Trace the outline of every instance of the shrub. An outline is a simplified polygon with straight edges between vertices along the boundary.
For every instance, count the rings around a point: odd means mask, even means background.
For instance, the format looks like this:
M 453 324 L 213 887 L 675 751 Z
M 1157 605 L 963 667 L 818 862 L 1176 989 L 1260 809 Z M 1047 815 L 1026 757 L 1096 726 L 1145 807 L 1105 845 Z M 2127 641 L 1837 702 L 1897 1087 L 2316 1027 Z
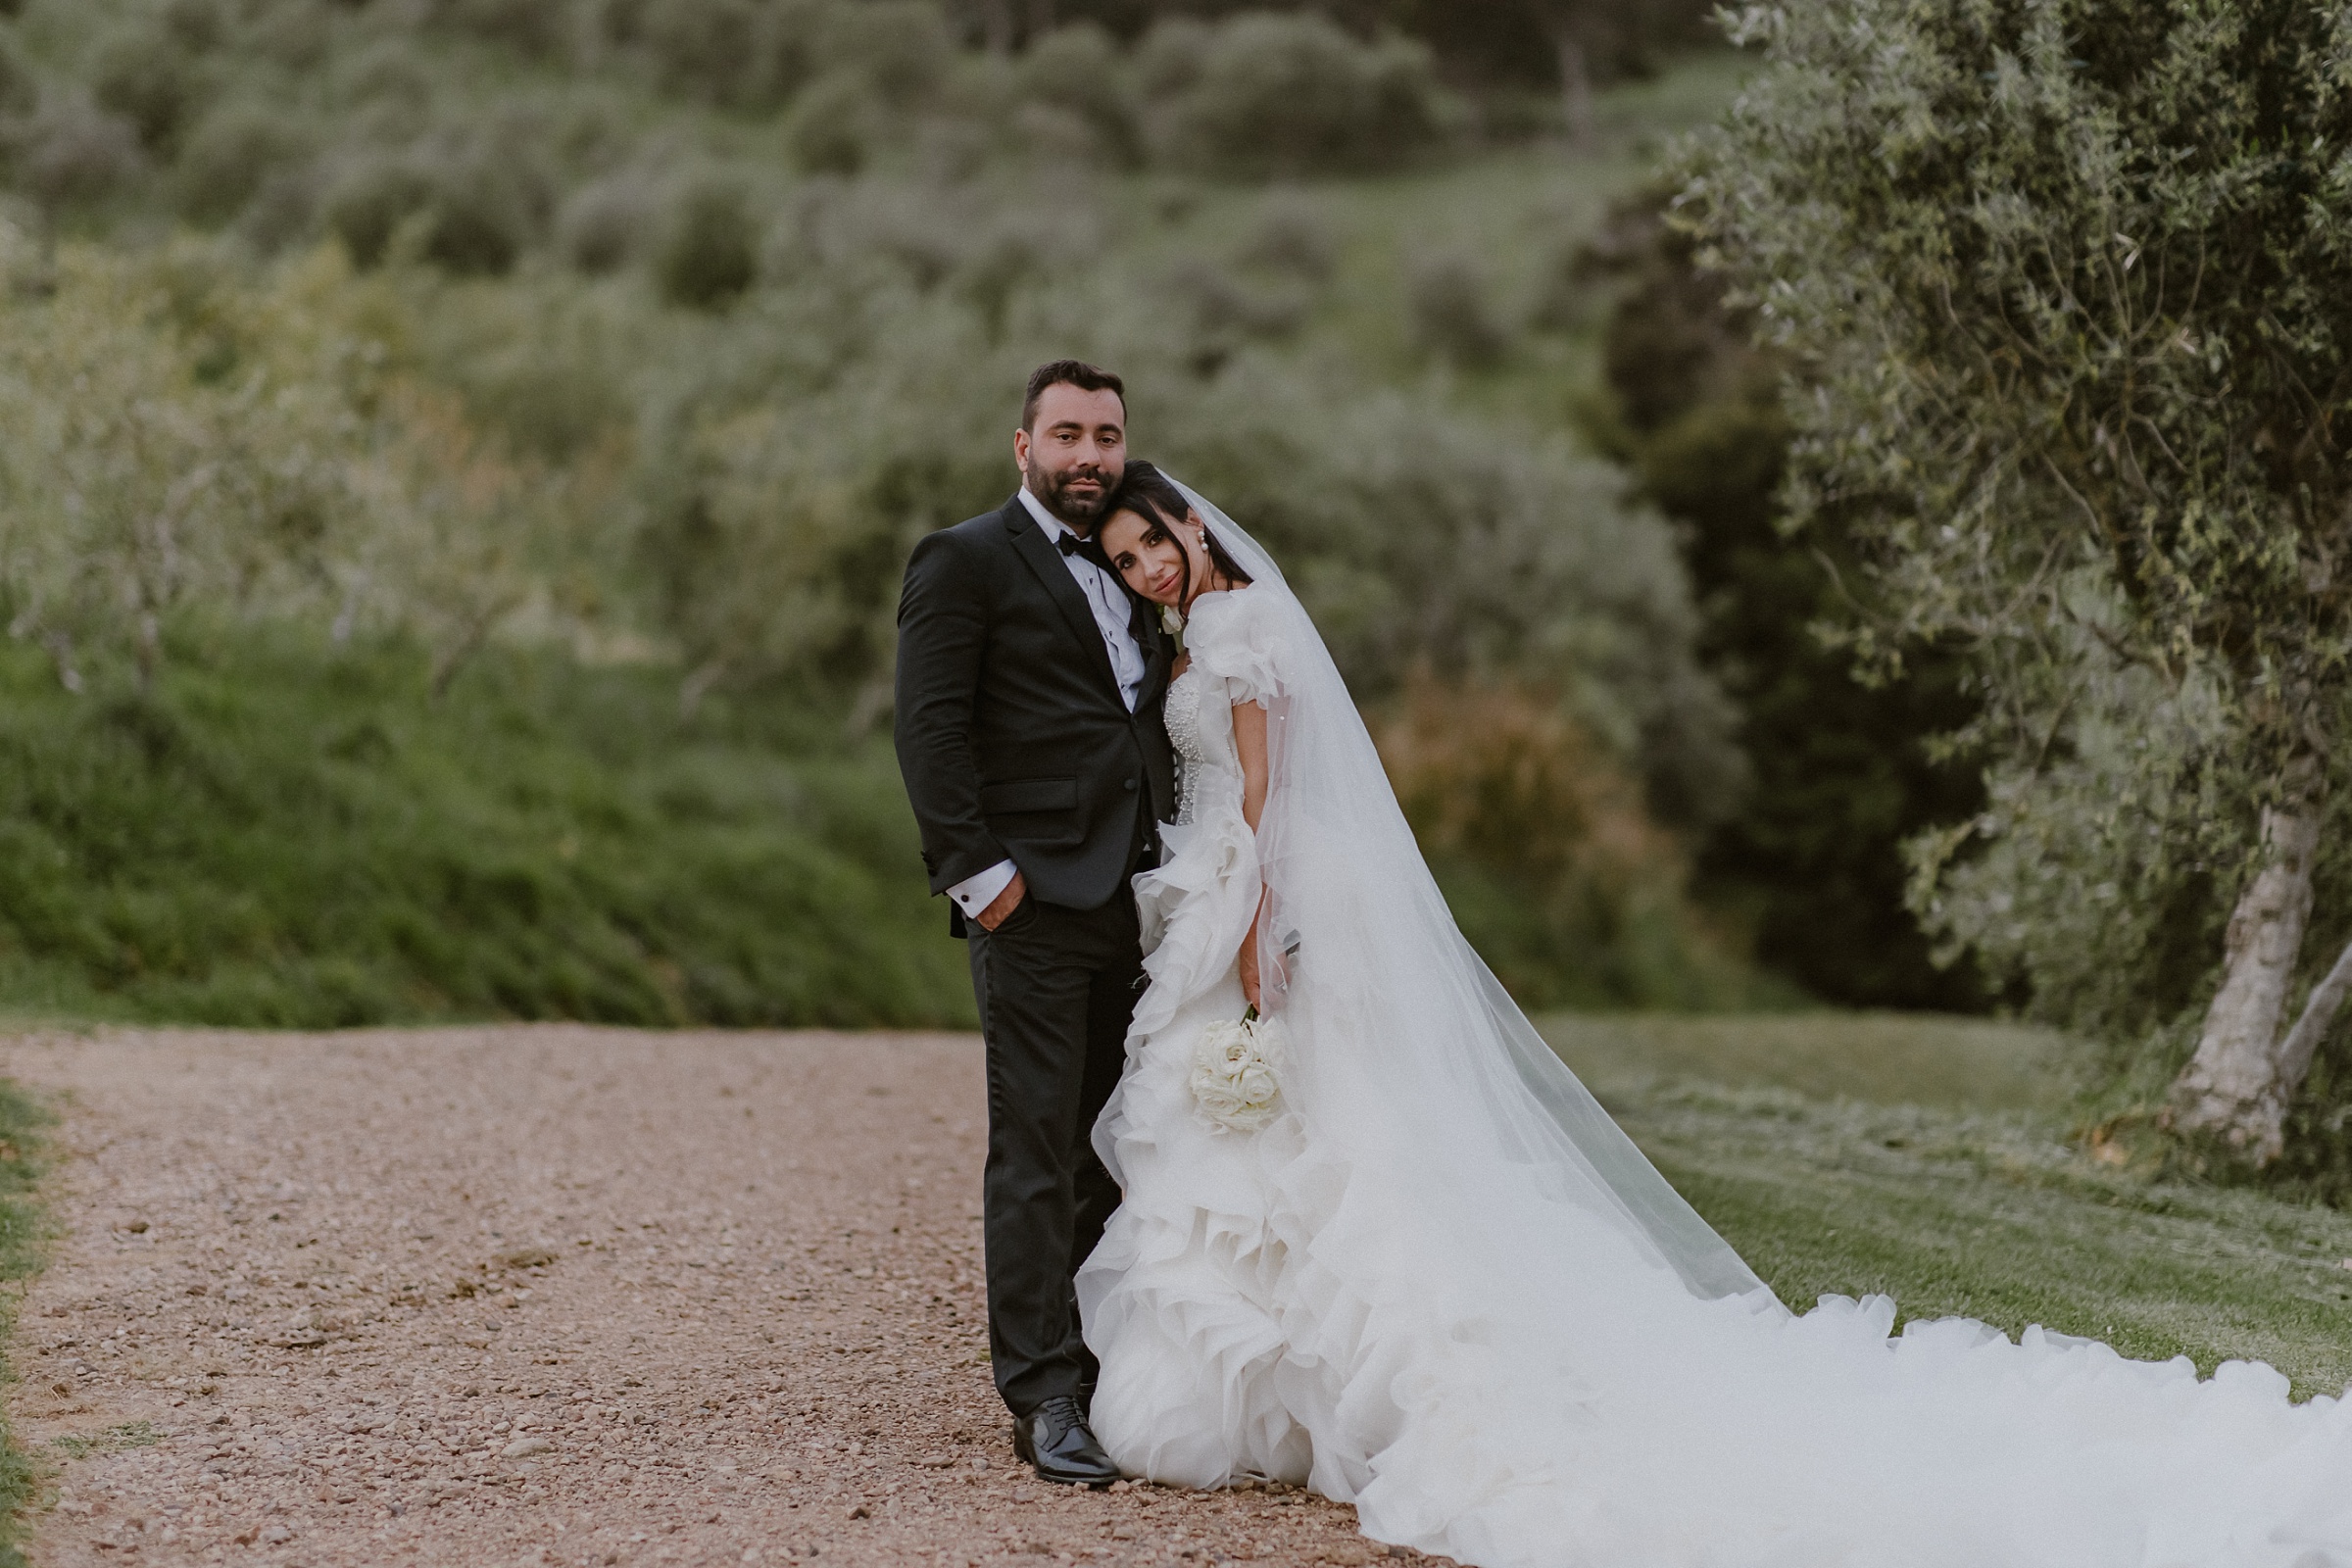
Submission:
M 1117 163 L 1132 164 L 1141 156 L 1140 130 L 1121 79 L 1123 64 L 1108 33 L 1090 22 L 1061 27 L 1034 41 L 1020 60 L 1016 83 L 1025 103 L 1057 107 L 1077 117 Z
M 39 83 L 13 39 L 0 34 L 0 115 L 18 116 L 30 113 L 37 105 L 39 98 Z
M 651 60 L 657 79 L 665 90 L 724 107 L 771 109 L 794 93 L 813 71 L 814 37 L 821 7 L 790 0 L 667 0 L 630 13 L 615 9 L 607 11 L 607 35 L 640 50 Z
M 923 0 L 864 0 L 860 3 L 832 5 L 821 12 L 815 34 L 815 62 L 822 71 L 852 73 L 866 79 L 888 102 L 905 107 L 939 84 L 955 50 L 940 8 Z
M 9 130 L 10 155 L 20 186 L 50 208 L 102 199 L 143 167 L 137 129 L 127 121 L 74 97 L 60 97 Z
M 190 131 L 173 171 L 179 211 L 200 223 L 216 224 L 227 221 L 245 210 L 268 176 L 303 156 L 307 139 L 303 131 L 277 112 L 256 103 L 235 100 L 214 111 Z
M 1228 270 L 1202 258 L 1178 264 L 1167 276 L 1166 297 L 1182 306 L 1182 318 L 1189 336 L 1184 352 L 1187 364 L 1199 373 L 1214 373 L 1237 349 L 1250 342 L 1285 338 L 1297 330 L 1307 314 L 1309 302 L 1298 289 L 1264 289 L 1243 281 Z
M 497 274 L 508 270 L 531 236 L 534 222 L 544 215 L 546 195 L 527 160 L 484 149 L 448 152 L 429 158 L 412 154 L 364 160 L 338 182 L 326 202 L 326 221 L 359 266 L 369 269 L 383 262 L 396 235 L 413 222 L 419 256 L 457 274 Z
M 207 93 L 202 67 L 189 50 L 164 31 L 142 27 L 117 33 L 101 44 L 89 74 L 93 94 L 99 105 L 132 123 L 143 145 L 153 150 L 169 150 Z
M 405 221 L 428 212 L 435 195 L 430 177 L 404 157 L 377 157 L 365 160 L 345 172 L 328 195 L 325 210 L 326 225 L 341 241 L 355 264 L 366 270 L 383 262 L 394 235 Z
M 1298 191 L 1277 191 L 1267 196 L 1252 230 L 1240 249 L 1237 258 L 1243 265 L 1288 275 L 1312 284 L 1328 283 L 1338 264 L 1339 242 L 1326 216 Z
M 435 82 L 433 74 L 416 47 L 403 38 L 387 37 L 366 45 L 333 62 L 331 88 L 337 100 L 355 106 L 391 105 L 416 111 L 431 104 Z
M 1482 269 L 1470 258 L 1455 252 L 1423 257 L 1411 266 L 1405 294 L 1412 339 L 1420 350 L 1463 368 L 1486 368 L 1500 361 L 1509 348 L 1510 334 L 1493 303 L 1491 286 Z
M 553 60 L 567 54 L 573 41 L 574 27 L 572 0 L 435 0 L 434 17 L 438 24 L 508 47 L 534 59 Z
M 1206 30 L 1186 25 L 1163 42 L 1147 39 L 1140 74 L 1147 86 L 1143 112 L 1158 156 L 1168 166 L 1230 178 L 1257 178 L 1388 170 L 1400 166 L 1438 141 L 1444 115 L 1430 56 L 1420 45 L 1394 37 L 1365 45 L 1318 15 L 1247 14 Z
M 1210 24 L 1190 17 L 1179 16 L 1160 21 L 1146 34 L 1134 52 L 1131 67 L 1141 109 L 1148 115 L 1152 107 L 1196 90 L 1208 71 L 1207 62 L 1217 37 Z
M 1756 989 L 1740 960 L 1693 919 L 1684 896 L 1688 868 L 1679 844 L 1653 824 L 1621 762 L 1543 693 L 1517 684 L 1448 685 L 1422 679 L 1373 724 L 1380 755 L 1402 807 L 1465 934 L 1518 1001 L 1528 1007 L 1585 1006 L 1704 1008 L 1753 1003 Z
M 592 182 L 574 193 L 565 205 L 557 224 L 564 254 L 577 269 L 592 275 L 617 270 L 642 249 L 656 220 L 656 202 L 644 179 L 633 175 L 617 175 Z
M 657 265 L 657 278 L 664 297 L 676 304 L 707 310 L 724 307 L 751 285 L 758 271 L 757 236 L 742 187 L 724 179 L 706 178 L 690 182 L 678 199 Z
M 318 237 L 324 174 L 314 161 L 280 167 L 260 181 L 238 223 L 239 231 L 267 256 L 289 246 Z
M 501 149 L 493 137 L 489 144 L 438 161 L 432 184 L 431 219 L 424 245 L 425 257 L 453 273 L 496 275 L 508 271 L 545 219 L 549 194 L 529 161 L 512 148 Z
M 239 47 L 290 71 L 309 71 L 326 59 L 331 40 L 328 8 L 310 0 L 247 0 L 240 10 L 245 19 L 236 33 Z
M 163 30 L 176 46 L 189 51 L 207 52 L 221 46 L 227 39 L 229 20 L 221 0 L 168 0 L 158 14 Z
M 855 175 L 863 169 L 880 132 L 884 112 L 869 81 L 856 72 L 835 72 L 819 78 L 802 92 L 793 106 L 785 128 L 787 146 L 799 170 L 811 174 Z

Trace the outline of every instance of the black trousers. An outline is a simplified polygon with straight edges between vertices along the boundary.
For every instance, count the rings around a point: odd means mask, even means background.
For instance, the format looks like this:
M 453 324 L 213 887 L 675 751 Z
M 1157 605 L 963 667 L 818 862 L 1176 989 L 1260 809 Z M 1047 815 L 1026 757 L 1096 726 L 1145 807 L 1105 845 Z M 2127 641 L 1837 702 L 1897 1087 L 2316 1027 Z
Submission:
M 984 1179 L 985 1258 L 989 1297 L 991 1348 L 996 1386 L 1016 1417 L 1094 1379 L 1096 1364 L 1081 1336 L 1073 1280 L 1120 1200 L 1120 1193 L 1091 1146 L 1091 1130 L 1122 1072 L 1124 1039 L 1143 981 L 1138 914 L 1124 885 L 1107 906 L 1087 912 L 1027 899 L 994 933 L 971 926 L 969 956 L 986 1044 L 990 1132 Z

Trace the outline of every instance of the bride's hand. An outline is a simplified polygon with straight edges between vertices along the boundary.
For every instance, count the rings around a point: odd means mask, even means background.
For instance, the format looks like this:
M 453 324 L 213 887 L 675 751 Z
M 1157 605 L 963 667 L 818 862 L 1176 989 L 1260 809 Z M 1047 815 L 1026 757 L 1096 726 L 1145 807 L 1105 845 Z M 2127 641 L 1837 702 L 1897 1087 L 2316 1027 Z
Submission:
M 1239 979 L 1248 1004 L 1256 1008 L 1260 1003 L 1260 987 L 1257 934 L 1254 923 L 1241 950 L 1238 958 Z

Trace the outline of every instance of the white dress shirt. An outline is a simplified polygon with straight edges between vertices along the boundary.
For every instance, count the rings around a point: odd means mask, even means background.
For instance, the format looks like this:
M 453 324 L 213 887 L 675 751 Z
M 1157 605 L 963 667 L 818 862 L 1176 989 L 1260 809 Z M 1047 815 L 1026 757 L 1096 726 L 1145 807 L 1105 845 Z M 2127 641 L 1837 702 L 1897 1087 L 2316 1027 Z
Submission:
M 1131 604 L 1117 578 L 1084 556 L 1063 554 L 1061 561 L 1086 597 L 1105 646 L 1124 705 L 1133 712 L 1149 668 L 1145 654 L 1130 630 Z M 1011 881 L 1017 869 L 1009 858 L 947 890 L 967 917 L 977 917 Z M 1023 485 L 1018 494 L 1021 502 L 1057 551 L 1059 538 L 1075 533 Z

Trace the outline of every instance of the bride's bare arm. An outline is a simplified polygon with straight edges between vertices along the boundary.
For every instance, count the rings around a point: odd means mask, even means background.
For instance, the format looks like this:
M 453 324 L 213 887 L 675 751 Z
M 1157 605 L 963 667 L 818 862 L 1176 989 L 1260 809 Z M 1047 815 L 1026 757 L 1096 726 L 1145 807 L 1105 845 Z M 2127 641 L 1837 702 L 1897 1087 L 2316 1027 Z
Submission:
M 1268 792 L 1267 709 L 1252 701 L 1233 705 L 1233 735 L 1244 777 L 1243 812 L 1253 834 L 1259 827 Z M 1265 898 L 1261 890 L 1260 905 L 1239 954 L 1239 978 L 1250 1005 L 1259 1005 L 1258 922 L 1263 916 Z

